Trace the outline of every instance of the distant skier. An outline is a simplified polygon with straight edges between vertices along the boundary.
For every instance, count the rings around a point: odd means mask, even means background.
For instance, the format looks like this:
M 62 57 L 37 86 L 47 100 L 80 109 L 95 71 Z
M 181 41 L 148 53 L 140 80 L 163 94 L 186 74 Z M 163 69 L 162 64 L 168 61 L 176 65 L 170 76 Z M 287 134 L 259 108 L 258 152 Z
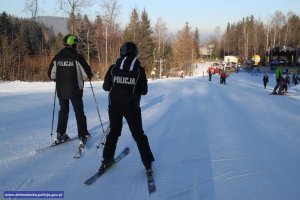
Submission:
M 296 76 L 295 72 L 292 77 L 292 81 L 294 84 L 295 85 L 299 84 L 298 83 L 299 77 L 298 73 Z
M 125 42 L 120 49 L 120 58 L 117 59 L 115 64 L 111 65 L 105 76 L 103 87 L 104 91 L 109 91 L 109 105 L 108 110 L 111 130 L 107 136 L 105 146 L 103 152 L 103 157 L 102 164 L 100 168 L 101 170 L 110 166 L 113 162 L 118 139 L 121 134 L 123 116 L 127 120 L 129 128 L 136 143 L 143 163 L 147 171 L 147 175 L 152 174 L 152 162 L 155 160 L 151 151 L 147 137 L 144 133 L 142 126 L 142 118 L 140 105 L 141 95 L 146 95 L 148 91 L 147 80 L 145 73 L 144 68 L 140 66 L 140 63 L 137 57 L 138 50 L 136 46 L 133 42 Z
M 266 88 L 266 87 L 269 81 L 269 78 L 266 72 L 265 73 L 263 77 L 263 82 L 265 90 Z
M 212 75 L 212 70 L 210 66 L 207 71 L 209 75 L 209 81 L 211 81 Z
M 290 79 L 288 73 L 287 72 L 283 74 L 283 92 L 286 93 L 287 93 L 288 89 L 288 85 L 290 84 Z
M 281 66 L 277 66 L 279 67 L 276 70 L 276 84 L 274 88 L 272 93 L 270 94 L 276 94 L 282 95 L 283 94 L 282 89 L 283 91 L 283 71 Z M 278 93 L 277 93 L 277 89 L 278 89 Z
M 86 61 L 77 51 L 77 44 L 79 41 L 76 35 L 66 35 L 63 40 L 65 46 L 59 53 L 55 55 L 50 64 L 48 72 L 48 75 L 50 79 L 56 82 L 57 96 L 59 100 L 60 110 L 58 115 L 57 134 L 56 138 L 55 143 L 59 143 L 65 141 L 69 139 L 69 137 L 66 133 L 68 119 L 69 109 L 69 100 L 72 103 L 75 113 L 77 123 L 78 135 L 80 140 L 80 144 L 85 144 L 87 139 L 90 135 L 87 129 L 86 117 L 84 113 L 84 109 L 82 97 L 83 97 L 83 91 L 84 83 L 83 78 L 88 78 L 90 81 L 93 75 L 90 67 Z
M 220 73 L 220 84 L 226 84 L 226 78 L 230 75 L 227 74 L 225 70 L 222 70 Z

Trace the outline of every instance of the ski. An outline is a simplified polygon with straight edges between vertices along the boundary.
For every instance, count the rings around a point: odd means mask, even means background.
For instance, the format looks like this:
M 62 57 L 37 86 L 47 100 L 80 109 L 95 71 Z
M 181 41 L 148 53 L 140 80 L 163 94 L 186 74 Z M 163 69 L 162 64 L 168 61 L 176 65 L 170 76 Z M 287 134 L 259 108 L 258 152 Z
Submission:
M 51 148 L 54 147 L 58 146 L 62 144 L 67 143 L 76 139 L 78 139 L 78 136 L 74 136 L 76 137 L 73 137 L 65 141 L 58 143 L 53 142 L 51 145 L 43 148 L 37 149 L 36 152 L 41 152 Z
M 272 94 L 269 95 L 283 96 L 295 96 L 295 94 L 291 93 L 275 94 L 270 93 Z
M 149 173 L 151 174 L 147 174 L 147 179 L 148 189 L 149 193 L 152 193 L 156 191 L 156 186 L 154 181 L 153 172 Z
M 87 185 L 91 185 L 94 182 L 106 172 L 113 166 L 117 163 L 123 158 L 127 155 L 129 154 L 130 150 L 127 146 L 123 151 L 116 156 L 113 163 L 112 163 L 110 167 L 109 167 L 104 170 L 100 170 L 92 176 L 85 181 L 86 186 Z
M 92 136 L 92 135 L 86 140 L 88 141 L 84 144 L 80 144 L 78 148 L 78 150 L 74 156 L 74 158 L 81 158 L 81 157 L 83 153 L 85 148 L 90 140 L 91 140 Z
M 284 95 L 288 96 L 293 94 L 294 93 L 287 92 L 283 92 L 279 94 L 277 93 L 272 93 L 274 92 L 270 93 L 269 94 L 269 95 L 273 95 L 282 96 L 286 96 Z

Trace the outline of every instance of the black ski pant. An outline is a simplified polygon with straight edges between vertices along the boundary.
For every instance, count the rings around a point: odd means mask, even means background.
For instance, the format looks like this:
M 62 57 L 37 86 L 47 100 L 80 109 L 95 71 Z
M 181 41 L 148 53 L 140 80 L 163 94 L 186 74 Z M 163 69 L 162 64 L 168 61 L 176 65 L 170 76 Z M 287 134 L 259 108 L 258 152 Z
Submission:
M 220 78 L 220 84 L 226 84 L 226 78 Z
M 209 81 L 211 81 L 212 75 L 213 74 L 209 74 Z
M 69 101 L 71 101 L 74 110 L 77 123 L 78 137 L 80 138 L 85 135 L 88 134 L 86 118 L 84 111 L 83 101 L 81 97 L 73 97 L 69 99 L 67 99 L 59 98 L 60 110 L 58 115 L 58 119 L 57 132 L 60 133 L 66 133 L 67 125 L 68 121 L 69 107 Z
M 273 93 L 276 93 L 278 88 L 279 88 L 278 92 L 279 94 L 282 93 L 283 87 L 283 80 L 279 79 L 277 80 L 276 81 L 276 85 L 273 90 Z
M 266 88 L 268 82 L 264 81 L 263 84 L 264 84 L 264 88 Z
M 141 111 L 140 107 L 133 106 L 128 104 L 120 106 L 109 106 L 109 110 L 110 130 L 109 134 L 107 136 L 105 145 L 103 153 L 103 162 L 107 162 L 114 158 L 114 156 L 118 139 L 121 134 L 122 128 L 122 122 L 124 116 L 125 118 L 133 137 L 137 145 L 142 161 L 145 166 L 151 162 L 155 160 L 153 155 L 151 151 L 147 136 L 144 133 L 142 126 L 142 122 Z

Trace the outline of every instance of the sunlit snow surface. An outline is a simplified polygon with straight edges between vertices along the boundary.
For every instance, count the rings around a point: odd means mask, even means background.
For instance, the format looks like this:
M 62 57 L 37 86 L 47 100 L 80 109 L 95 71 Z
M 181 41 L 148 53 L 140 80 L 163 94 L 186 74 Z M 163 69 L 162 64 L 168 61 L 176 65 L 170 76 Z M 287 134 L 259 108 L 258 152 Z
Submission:
M 269 74 L 270 82 L 267 89 L 263 89 L 262 74 L 253 75 L 243 72 L 230 75 L 227 80 L 228 85 L 220 85 L 218 75 L 214 75 L 210 83 L 205 72 L 209 64 L 198 64 L 193 77 L 173 78 L 158 80 L 149 80 L 149 93 L 142 97 L 141 104 L 144 130 L 147 135 L 156 160 L 153 166 L 157 191 L 149 196 L 147 189 L 145 173 L 137 148 L 126 123 L 124 123 L 123 131 L 118 143 L 117 153 L 127 146 L 131 149 L 131 153 L 91 186 L 84 185 L 84 181 L 96 172 L 101 162 L 102 150 L 96 148 L 103 134 L 89 82 L 85 82 L 84 95 L 84 104 L 89 130 L 94 135 L 81 159 L 73 159 L 79 142 L 75 140 L 60 146 L 40 152 L 36 150 L 50 145 L 54 139 L 50 137 L 54 94 L 54 82 L 44 83 L 0 82 L 0 189 L 2 198 L 5 191 L 64 191 L 64 199 L 73 200 L 91 199 L 118 200 L 229 200 L 296 200 L 300 198 L 300 86 L 290 85 L 288 96 L 279 96 L 269 95 L 275 84 L 274 75 Z M 102 90 L 102 82 L 92 82 L 104 127 L 108 126 L 107 103 L 107 93 Z M 72 107 L 69 114 L 68 132 L 70 136 L 77 136 L 77 125 Z M 57 113 L 59 106 L 56 98 L 54 133 L 56 128 Z

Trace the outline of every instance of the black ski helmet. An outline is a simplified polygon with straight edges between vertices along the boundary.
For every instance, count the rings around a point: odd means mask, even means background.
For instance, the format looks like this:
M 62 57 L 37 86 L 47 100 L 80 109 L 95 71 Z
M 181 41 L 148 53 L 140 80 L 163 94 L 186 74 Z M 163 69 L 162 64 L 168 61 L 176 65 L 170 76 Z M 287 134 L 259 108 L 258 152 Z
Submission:
M 138 52 L 137 45 L 136 47 L 135 43 L 131 42 L 127 42 L 123 44 L 120 49 L 120 55 L 124 57 L 125 56 L 131 55 L 136 56 Z
M 67 34 L 69 35 L 67 35 L 63 38 L 63 42 L 64 46 L 69 46 L 74 47 L 78 44 L 79 40 L 77 36 L 75 35 Z

